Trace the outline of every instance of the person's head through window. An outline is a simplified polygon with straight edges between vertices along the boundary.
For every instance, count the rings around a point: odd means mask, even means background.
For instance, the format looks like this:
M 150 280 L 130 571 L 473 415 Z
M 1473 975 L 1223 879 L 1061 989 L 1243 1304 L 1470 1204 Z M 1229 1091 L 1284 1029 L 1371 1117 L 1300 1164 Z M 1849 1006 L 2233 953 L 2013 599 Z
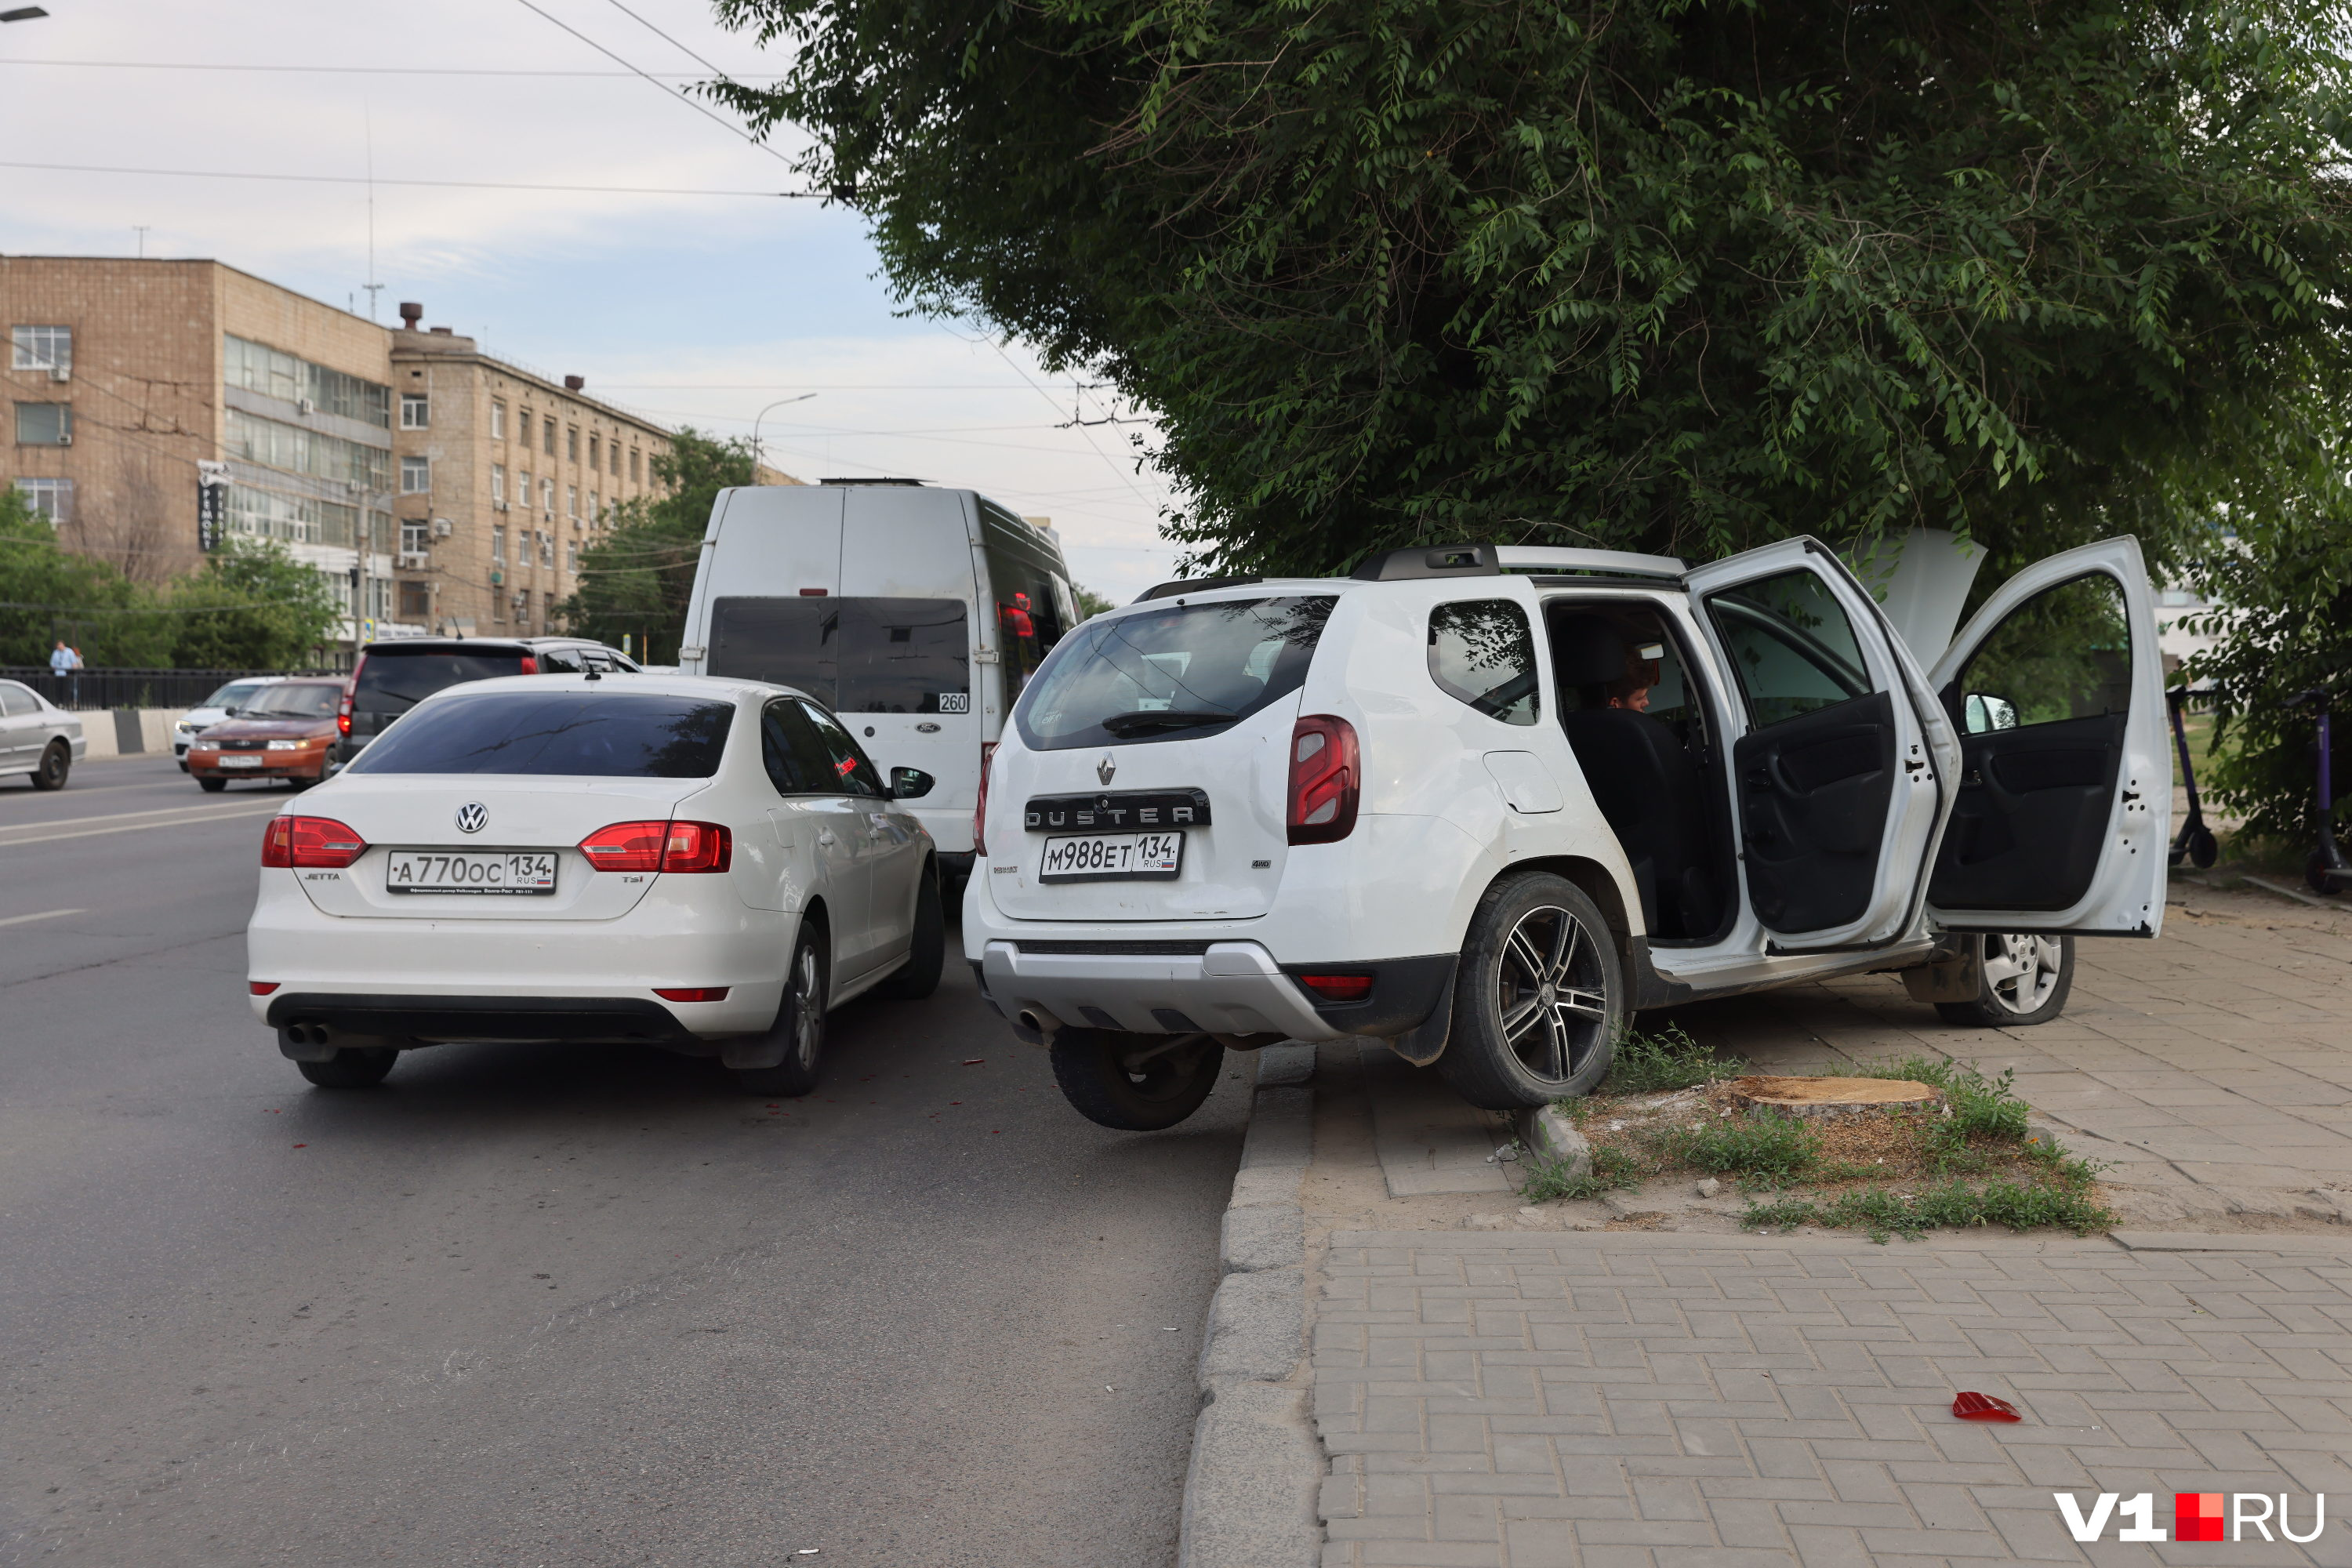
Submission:
M 1645 654 L 1662 657 L 1662 651 L 1654 645 L 1628 647 L 1626 653 L 1624 673 L 1606 686 L 1606 706 L 1646 713 L 1650 704 L 1652 691 L 1660 680 L 1659 657 L 1644 658 Z

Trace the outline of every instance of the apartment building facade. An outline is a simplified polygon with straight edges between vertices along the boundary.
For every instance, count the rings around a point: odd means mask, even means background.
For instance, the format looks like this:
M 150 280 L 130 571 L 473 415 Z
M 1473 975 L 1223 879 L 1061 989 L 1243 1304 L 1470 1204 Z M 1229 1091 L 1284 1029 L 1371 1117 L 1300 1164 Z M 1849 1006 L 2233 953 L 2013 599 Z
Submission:
M 68 549 L 103 558 L 152 583 L 195 569 L 209 542 L 199 531 L 276 540 L 320 574 L 351 613 L 340 638 L 346 655 L 372 637 L 520 634 L 556 630 L 555 608 L 576 588 L 582 555 L 612 524 L 616 507 L 659 493 L 652 462 L 671 438 L 663 426 L 590 395 L 581 376 L 551 377 L 482 353 L 475 340 L 424 324 L 421 305 L 401 305 L 402 325 L 387 328 L 213 260 L 0 257 L 0 320 L 7 325 L 3 482 L 12 482 L 54 526 Z M 800 482 L 763 468 L 761 483 Z

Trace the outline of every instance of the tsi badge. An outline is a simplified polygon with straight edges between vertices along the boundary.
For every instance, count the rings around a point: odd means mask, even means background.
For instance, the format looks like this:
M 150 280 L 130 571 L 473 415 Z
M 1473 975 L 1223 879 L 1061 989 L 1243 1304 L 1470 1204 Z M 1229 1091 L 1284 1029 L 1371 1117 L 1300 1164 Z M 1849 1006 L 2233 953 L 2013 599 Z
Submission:
M 488 824 L 488 813 L 485 805 L 478 802 L 463 805 L 455 815 L 455 822 L 459 830 L 469 835 L 481 832 Z
M 2130 1521 L 2117 1531 L 2116 1541 L 2129 1543 L 2244 1541 L 2249 1530 L 2259 1531 L 2261 1540 L 2271 1542 L 2273 1522 L 2286 1542 L 2304 1543 L 2317 1539 L 2325 1525 L 2325 1494 L 2314 1494 L 2310 1532 L 2299 1535 L 2290 1529 L 2288 1494 L 2233 1493 L 2175 1493 L 2173 1531 L 2154 1527 L 2154 1495 L 2143 1492 L 2124 1500 L 2116 1493 L 2099 1493 L 2087 1516 L 2074 1493 L 2052 1494 L 2074 1541 L 2085 1543 L 2101 1540 L 2112 1518 Z M 2223 1536 L 2225 1495 L 2227 1499 L 2228 1536 Z

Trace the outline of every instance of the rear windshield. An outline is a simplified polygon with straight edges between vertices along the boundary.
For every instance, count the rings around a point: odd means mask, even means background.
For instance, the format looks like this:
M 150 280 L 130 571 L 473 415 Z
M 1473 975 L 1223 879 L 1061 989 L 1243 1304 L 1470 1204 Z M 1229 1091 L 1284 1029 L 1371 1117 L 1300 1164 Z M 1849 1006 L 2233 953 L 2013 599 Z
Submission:
M 1068 635 L 1031 681 L 1013 716 L 1024 743 L 1036 750 L 1067 749 L 1201 734 L 1228 725 L 1298 689 L 1337 597 L 1312 595 L 1182 605 L 1087 622 Z
M 957 600 L 923 597 L 723 597 L 712 601 L 707 673 L 794 687 L 842 713 L 964 714 L 971 710 L 966 605 Z
M 250 703 L 241 709 L 239 717 L 288 716 L 315 718 L 332 717 L 339 710 L 342 689 L 341 681 L 331 682 L 278 684 L 261 689 Z
M 508 689 L 470 696 L 459 695 L 415 713 L 389 729 L 349 766 L 349 772 L 384 774 L 505 774 L 681 779 L 710 777 L 716 773 L 735 709 L 733 703 L 661 695 Z
M 353 711 L 392 715 L 403 713 L 421 700 L 449 687 L 474 680 L 522 674 L 522 652 L 438 652 L 402 655 L 370 649 L 361 668 L 353 697 Z

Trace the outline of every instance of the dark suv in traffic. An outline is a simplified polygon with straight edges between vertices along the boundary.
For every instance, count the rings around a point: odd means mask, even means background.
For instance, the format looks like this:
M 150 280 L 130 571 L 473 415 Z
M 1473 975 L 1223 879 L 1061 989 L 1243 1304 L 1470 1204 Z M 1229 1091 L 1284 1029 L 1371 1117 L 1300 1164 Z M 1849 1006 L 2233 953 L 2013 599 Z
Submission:
M 530 674 L 636 673 L 641 667 L 626 654 L 590 639 L 564 637 L 529 637 L 510 638 L 421 637 L 368 644 L 346 686 L 338 721 L 339 736 L 333 751 L 337 768 L 355 758 L 377 734 L 420 700 L 449 687 L 478 679 Z

